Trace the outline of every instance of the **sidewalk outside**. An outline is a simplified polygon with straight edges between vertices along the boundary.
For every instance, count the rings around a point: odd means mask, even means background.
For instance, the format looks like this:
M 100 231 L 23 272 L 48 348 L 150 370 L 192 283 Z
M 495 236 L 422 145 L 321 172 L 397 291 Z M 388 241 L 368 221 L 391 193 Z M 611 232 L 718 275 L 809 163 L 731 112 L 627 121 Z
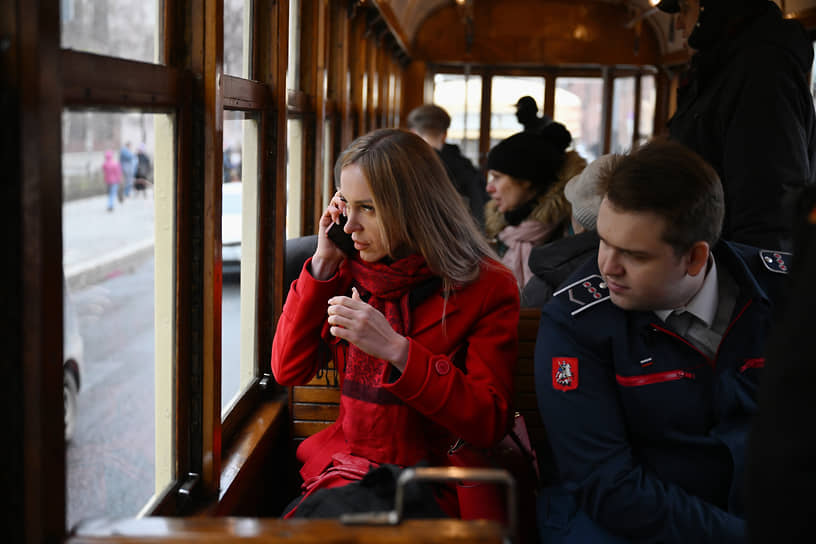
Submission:
M 142 195 L 132 196 L 119 203 L 112 212 L 107 212 L 107 196 L 99 196 L 63 203 L 63 267 L 69 288 L 75 290 L 127 271 L 152 256 L 154 243 L 154 207 L 153 192 L 149 190 L 147 199 Z

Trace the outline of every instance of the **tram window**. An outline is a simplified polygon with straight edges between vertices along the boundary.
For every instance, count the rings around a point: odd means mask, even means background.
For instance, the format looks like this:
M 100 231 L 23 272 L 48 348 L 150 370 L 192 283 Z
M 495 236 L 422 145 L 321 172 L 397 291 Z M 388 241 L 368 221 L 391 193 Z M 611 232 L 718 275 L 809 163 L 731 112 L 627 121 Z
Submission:
M 300 0 L 289 0 L 288 61 L 286 77 L 286 88 L 292 90 L 298 90 L 300 87 L 300 70 L 301 50 L 300 46 L 301 26 Z
M 475 164 L 479 164 L 479 143 L 482 79 L 480 75 L 442 74 L 435 74 L 434 79 L 433 102 L 446 110 L 451 117 L 451 124 L 449 128 L 447 138 L 449 142 L 460 146 L 462 152 Z
M 77 411 L 73 436 L 66 446 L 67 525 L 71 527 L 83 518 L 133 516 L 175 477 L 173 456 L 174 416 L 174 248 L 175 214 L 174 117 L 161 114 L 66 111 L 62 117 L 63 221 L 63 268 L 83 347 L 79 361 Z
M 287 196 L 286 232 L 287 238 L 294 238 L 302 236 L 303 202 L 303 185 L 302 181 L 303 173 L 303 131 L 302 120 L 290 117 L 287 121 L 287 166 L 286 170 Z
M 816 42 L 813 43 L 814 53 L 814 59 L 810 74 L 811 78 L 811 91 L 813 98 L 815 108 L 816 106 Z
M 554 112 L 555 119 L 565 125 L 571 133 L 575 150 L 588 161 L 592 161 L 602 154 L 601 145 L 603 90 L 603 80 L 598 77 L 558 77 L 556 81 L 556 86 Z
M 541 77 L 533 77 L 493 76 L 491 82 L 491 109 L 490 132 L 490 149 L 507 137 L 524 129 L 517 119 L 515 105 L 522 96 L 530 96 L 534 98 L 538 107 L 538 115 L 541 116 L 544 106 L 545 80 Z
M 656 101 L 656 94 L 655 77 L 651 75 L 643 75 L 641 78 L 641 87 L 639 127 L 639 144 L 643 144 L 650 140 L 653 134 L 654 120 Z
M 224 182 L 222 186 L 222 267 L 223 275 L 222 298 L 222 380 L 221 384 L 222 418 L 228 413 L 230 405 L 236 401 L 240 392 L 257 376 L 257 333 L 256 329 L 257 301 L 257 263 L 259 220 L 258 199 L 259 174 L 258 159 L 258 122 L 254 115 L 241 112 L 225 111 L 223 124 L 224 166 Z
M 251 22 L 252 0 L 224 0 L 223 34 L 224 38 L 223 59 L 223 73 L 249 79 L 254 75 L 250 73 L 251 59 L 252 27 Z
M 625 152 L 631 148 L 634 130 L 634 113 L 635 77 L 619 77 L 614 80 L 612 120 L 611 151 L 615 153 L 621 153 Z
M 157 45 L 160 41 L 158 18 L 158 10 L 159 2 L 145 2 L 133 0 L 60 0 L 61 29 L 61 46 L 64 48 L 148 62 L 162 62 Z

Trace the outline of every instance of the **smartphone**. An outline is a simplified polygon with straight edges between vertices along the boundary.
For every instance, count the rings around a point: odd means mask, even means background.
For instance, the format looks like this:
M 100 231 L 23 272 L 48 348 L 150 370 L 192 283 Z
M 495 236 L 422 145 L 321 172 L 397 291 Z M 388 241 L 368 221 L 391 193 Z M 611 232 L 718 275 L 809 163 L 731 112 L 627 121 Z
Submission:
M 354 244 L 350 234 L 346 233 L 343 228 L 347 221 L 347 217 L 341 214 L 338 218 L 338 222 L 331 225 L 327 232 L 327 235 L 345 254 L 350 255 L 355 251 Z

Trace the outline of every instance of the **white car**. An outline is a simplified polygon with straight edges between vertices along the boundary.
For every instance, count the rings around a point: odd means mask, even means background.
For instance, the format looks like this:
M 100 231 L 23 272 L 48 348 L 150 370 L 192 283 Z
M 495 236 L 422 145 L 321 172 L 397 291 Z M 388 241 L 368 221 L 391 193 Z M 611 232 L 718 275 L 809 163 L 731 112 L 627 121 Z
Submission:
M 241 238 L 242 222 L 241 218 L 242 204 L 242 182 L 230 182 L 222 185 L 222 270 L 223 275 L 240 273 L 241 249 Z
M 64 400 L 64 429 L 66 442 L 71 440 L 75 433 L 77 425 L 77 397 L 80 385 L 81 368 L 84 354 L 84 347 L 76 312 L 72 303 L 67 284 L 64 280 L 63 292 L 64 329 L 63 340 L 63 370 L 64 382 L 63 386 Z

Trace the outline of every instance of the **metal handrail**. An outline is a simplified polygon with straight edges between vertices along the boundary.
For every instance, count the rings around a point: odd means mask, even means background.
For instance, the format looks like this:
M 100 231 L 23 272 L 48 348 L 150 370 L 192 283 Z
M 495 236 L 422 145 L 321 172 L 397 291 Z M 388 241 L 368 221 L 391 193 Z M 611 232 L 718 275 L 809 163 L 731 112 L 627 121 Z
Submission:
M 507 489 L 508 524 L 505 530 L 504 541 L 510 544 L 516 542 L 518 534 L 518 518 L 516 484 L 514 479 L 507 470 L 499 469 L 452 467 L 416 467 L 404 469 L 398 478 L 396 485 L 394 510 L 378 512 L 346 513 L 340 516 L 341 523 L 351 525 L 398 525 L 402 522 L 404 514 L 405 488 L 408 483 L 414 481 L 469 481 L 485 483 L 504 484 Z

